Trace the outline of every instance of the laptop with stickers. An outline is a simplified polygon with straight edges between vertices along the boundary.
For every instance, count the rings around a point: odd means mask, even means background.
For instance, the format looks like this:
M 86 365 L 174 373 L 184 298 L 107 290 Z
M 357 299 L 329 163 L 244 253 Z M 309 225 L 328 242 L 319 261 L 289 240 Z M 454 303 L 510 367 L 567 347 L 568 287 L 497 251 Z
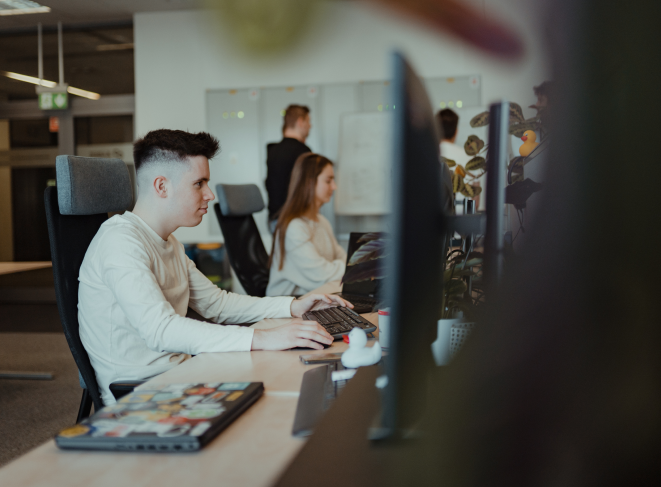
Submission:
M 172 384 L 151 390 L 144 389 L 136 390 L 120 399 L 116 404 L 104 408 L 75 426 L 63 430 L 54 438 L 58 447 L 64 449 L 112 450 L 127 451 L 195 451 L 202 448 L 246 410 L 263 394 L 264 388 L 261 382 L 227 382 L 223 383 L 200 383 Z

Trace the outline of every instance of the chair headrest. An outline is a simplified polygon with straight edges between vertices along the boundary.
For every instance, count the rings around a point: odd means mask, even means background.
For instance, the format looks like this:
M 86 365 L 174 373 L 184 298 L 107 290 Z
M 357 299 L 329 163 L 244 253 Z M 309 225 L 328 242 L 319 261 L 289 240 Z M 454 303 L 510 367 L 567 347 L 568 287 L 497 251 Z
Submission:
M 263 210 L 265 206 L 260 190 L 255 184 L 236 185 L 218 184 L 216 187 L 221 212 L 223 216 L 246 216 Z
M 126 163 L 119 159 L 92 158 L 66 155 L 56 156 L 56 174 L 59 211 L 64 215 L 89 215 L 112 212 L 120 212 L 132 208 L 133 202 L 133 188 Z

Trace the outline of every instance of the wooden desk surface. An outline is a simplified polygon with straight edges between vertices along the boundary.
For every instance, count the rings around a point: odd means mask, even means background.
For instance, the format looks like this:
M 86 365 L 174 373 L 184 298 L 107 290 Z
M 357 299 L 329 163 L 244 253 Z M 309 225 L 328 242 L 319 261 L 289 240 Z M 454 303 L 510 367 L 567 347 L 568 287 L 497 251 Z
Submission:
M 46 268 L 52 267 L 52 262 L 48 261 L 40 261 L 38 262 L 0 262 L 0 275 L 26 271 L 30 270 Z
M 304 366 L 298 357 L 303 353 L 342 352 L 347 346 L 343 341 L 337 341 L 325 351 L 301 350 L 274 352 L 261 351 L 251 352 L 207 353 L 198 355 L 167 372 L 148 381 L 143 387 L 164 384 L 189 382 L 258 381 L 265 382 L 265 395 L 200 452 L 171 454 L 88 452 L 59 451 L 52 440 L 0 469 L 0 485 L 19 486 L 115 487 L 121 485 L 196 486 L 267 486 L 273 484 L 304 444 L 304 440 L 292 437 L 291 432 L 303 374 L 313 366 Z M 256 323 L 253 327 L 266 328 L 276 326 L 287 321 L 270 319 Z M 337 291 L 338 283 L 320 287 L 321 292 Z M 377 313 L 363 315 L 376 324 Z

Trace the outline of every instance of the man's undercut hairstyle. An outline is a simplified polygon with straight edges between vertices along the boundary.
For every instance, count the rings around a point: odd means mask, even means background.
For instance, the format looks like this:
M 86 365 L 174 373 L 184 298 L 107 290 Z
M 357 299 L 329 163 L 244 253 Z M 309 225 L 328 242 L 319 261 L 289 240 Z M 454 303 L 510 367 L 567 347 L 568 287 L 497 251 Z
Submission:
M 283 124 L 283 134 L 287 128 L 294 128 L 298 119 L 303 118 L 309 114 L 310 110 L 307 106 L 301 105 L 289 105 L 285 112 Z
M 150 132 L 134 143 L 134 163 L 137 174 L 143 168 L 159 164 L 175 164 L 184 165 L 188 163 L 188 157 L 203 156 L 210 160 L 219 152 L 219 141 L 207 132 L 191 133 L 179 130 L 159 129 Z
M 443 139 L 452 139 L 455 135 L 457 131 L 458 122 L 459 118 L 457 114 L 451 109 L 442 109 L 437 114 L 437 120 L 438 124 L 442 129 Z

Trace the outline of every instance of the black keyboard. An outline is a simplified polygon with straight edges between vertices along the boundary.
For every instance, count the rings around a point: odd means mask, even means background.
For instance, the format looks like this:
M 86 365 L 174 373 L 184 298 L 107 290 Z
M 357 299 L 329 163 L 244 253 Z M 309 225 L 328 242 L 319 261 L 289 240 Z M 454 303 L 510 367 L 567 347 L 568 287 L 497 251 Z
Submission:
M 304 314 L 303 319 L 317 321 L 336 339 L 340 339 L 351 331 L 356 326 L 362 328 L 366 333 L 370 333 L 376 330 L 376 326 L 349 308 L 343 307 L 334 307 L 321 310 L 313 311 Z

